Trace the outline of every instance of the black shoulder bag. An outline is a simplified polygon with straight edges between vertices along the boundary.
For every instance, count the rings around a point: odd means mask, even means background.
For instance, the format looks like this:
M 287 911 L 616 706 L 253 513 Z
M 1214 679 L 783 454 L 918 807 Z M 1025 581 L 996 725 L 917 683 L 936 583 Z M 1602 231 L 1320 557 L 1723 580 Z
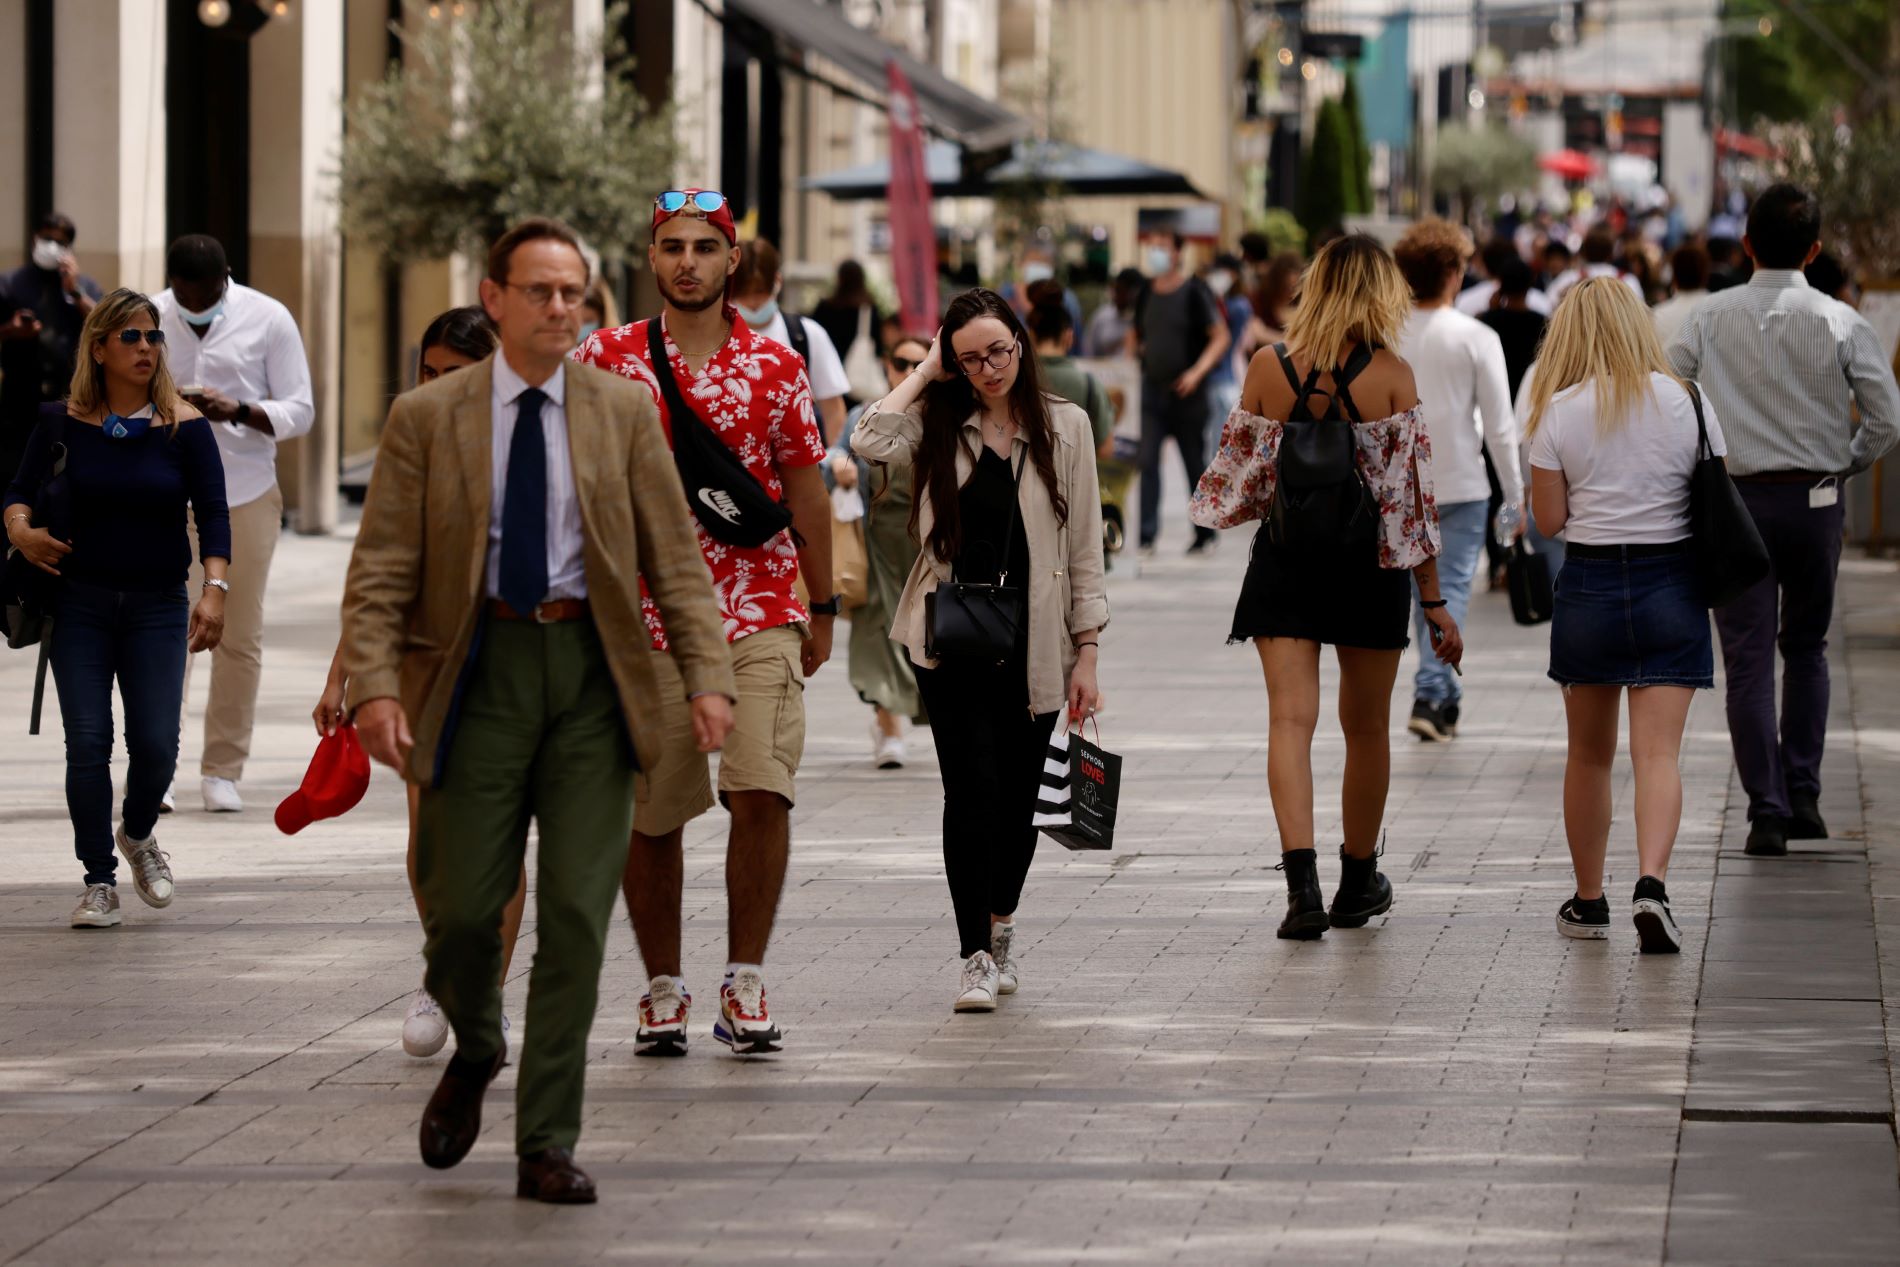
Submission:
M 1690 481 L 1691 552 L 1702 600 L 1708 607 L 1717 608 L 1733 602 L 1769 574 L 1770 558 L 1757 526 L 1727 470 L 1723 459 L 1712 454 L 1699 388 L 1693 381 L 1685 383 L 1696 415 L 1698 430 L 1696 458 Z
M 15 547 L 9 546 L 0 578 L 0 619 L 4 619 L 6 646 L 17 649 L 38 644 L 39 649 L 29 721 L 29 735 L 40 733 L 58 579 L 39 570 Z M 58 419 L 41 422 L 59 438 L 48 437 L 50 470 L 35 493 L 32 504 L 33 523 L 63 539 L 70 538 L 70 487 L 66 475 L 69 448 L 65 442 L 65 416 L 63 411 Z
M 648 321 L 650 358 L 668 408 L 674 457 L 691 510 L 710 536 L 724 543 L 748 548 L 761 546 L 791 526 L 793 516 L 784 503 L 773 498 L 733 452 L 689 406 L 673 375 L 659 318 Z
M 1007 569 L 1020 512 L 1020 483 L 1028 458 L 1026 452 L 1015 472 L 1010 514 L 996 584 L 968 583 L 953 578 L 925 596 L 926 656 L 933 660 L 948 658 L 997 663 L 1006 662 L 1015 652 L 1025 620 L 1025 594 L 1021 586 L 1009 586 Z

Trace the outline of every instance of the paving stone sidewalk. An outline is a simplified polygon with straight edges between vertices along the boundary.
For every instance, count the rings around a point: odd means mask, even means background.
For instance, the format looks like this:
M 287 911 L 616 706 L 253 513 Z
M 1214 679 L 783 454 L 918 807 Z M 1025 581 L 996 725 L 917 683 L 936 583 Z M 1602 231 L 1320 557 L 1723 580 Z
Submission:
M 1656 1263 L 1669 1240 L 1719 847 L 1733 827 L 1728 744 L 1716 693 L 1697 699 L 1684 755 L 1685 815 L 1669 886 L 1688 940 L 1680 958 L 1637 957 L 1626 906 L 1636 872 L 1624 768 L 1612 852 L 1613 935 L 1606 945 L 1558 939 L 1551 917 L 1572 886 L 1559 809 L 1565 733 L 1539 630 L 1516 629 L 1500 596 L 1481 596 L 1469 632 L 1465 717 L 1457 743 L 1428 747 L 1396 735 L 1386 858 L 1398 905 L 1370 928 L 1300 945 L 1273 938 L 1283 890 L 1264 782 L 1265 698 L 1252 649 L 1222 645 L 1248 542 L 1240 531 L 1207 563 L 1165 556 L 1141 577 L 1113 576 L 1103 737 L 1126 758 L 1120 847 L 1103 857 L 1043 846 L 1022 907 L 1024 987 L 993 1016 L 953 1016 L 956 942 L 938 852 L 939 783 L 924 734 L 901 773 L 870 768 L 867 716 L 835 665 L 815 680 L 790 884 L 768 968 L 774 1012 L 791 1027 L 786 1052 L 770 1061 L 733 1061 L 708 1033 L 724 948 L 723 815 L 689 832 L 687 976 L 701 1003 L 688 1060 L 635 1060 L 630 1044 L 644 975 L 623 918 L 613 934 L 592 1044 L 582 1161 L 602 1185 L 600 1206 L 556 1211 L 512 1198 L 512 1068 L 505 1072 L 470 1161 L 439 1175 L 416 1160 L 415 1121 L 441 1066 L 402 1055 L 398 1029 L 419 975 L 419 935 L 403 875 L 403 793 L 385 772 L 349 817 L 284 839 L 268 816 L 305 764 L 349 540 L 286 538 L 276 559 L 257 745 L 240 817 L 198 813 L 192 733 L 177 813 L 160 828 L 179 880 L 176 904 L 157 913 L 128 898 L 122 929 L 77 933 L 63 924 L 76 895 L 56 713 L 39 739 L 23 737 L 28 657 L 0 660 L 0 716 L 11 729 L 0 792 L 0 1263 L 775 1263 Z M 1850 576 L 1849 603 L 1865 602 L 1866 729 L 1845 689 L 1833 743 L 1856 762 L 1829 810 L 1886 817 L 1877 832 L 1847 821 L 1884 920 L 1900 909 L 1893 792 L 1900 753 L 1892 566 L 1867 564 Z M 1788 1186 L 1770 1121 L 1692 1152 L 1710 1179 L 1693 1197 L 1734 1235 L 1670 1250 L 1690 1262 L 1767 1228 L 1759 1191 Z M 1863 1120 L 1850 1147 L 1800 1154 L 1816 1210 L 1854 1201 L 1877 1231 L 1895 1234 L 1891 1086 L 1884 1125 Z M 1852 1030 L 1867 1069 L 1888 1070 L 1878 964 L 1853 968 L 1876 1002 L 1844 1018 L 1809 1013 L 1808 1050 Z M 1323 728 L 1315 747 L 1321 840 L 1336 840 L 1342 742 Z M 506 1001 L 520 1033 L 533 910 Z M 1738 1154 L 1757 1162 L 1753 1196 L 1723 1177 Z M 1825 1182 L 1837 1160 L 1864 1177 L 1860 1189 Z M 1884 924 L 1878 952 L 1900 967 L 1900 947 Z M 1866 1258 L 1848 1227 L 1835 1260 Z M 1722 1039 L 1752 1052 L 1746 1027 Z

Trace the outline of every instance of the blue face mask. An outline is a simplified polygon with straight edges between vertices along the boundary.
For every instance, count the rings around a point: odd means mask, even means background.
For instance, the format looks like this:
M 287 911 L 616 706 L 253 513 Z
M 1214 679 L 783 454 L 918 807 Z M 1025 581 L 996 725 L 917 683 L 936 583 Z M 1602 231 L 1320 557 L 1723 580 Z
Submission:
M 776 298 L 768 300 L 758 308 L 749 308 L 742 305 L 734 306 L 749 327 L 755 330 L 760 329 L 770 324 L 779 313 L 779 306 Z
M 139 438 L 149 429 L 152 419 L 146 416 L 125 417 L 110 412 L 101 427 L 107 437 L 117 440 L 130 440 Z
M 228 288 L 226 292 L 221 293 L 217 301 L 207 309 L 200 312 L 196 312 L 186 309 L 180 303 L 179 308 L 180 316 L 189 324 L 197 326 L 208 325 L 224 312 Z

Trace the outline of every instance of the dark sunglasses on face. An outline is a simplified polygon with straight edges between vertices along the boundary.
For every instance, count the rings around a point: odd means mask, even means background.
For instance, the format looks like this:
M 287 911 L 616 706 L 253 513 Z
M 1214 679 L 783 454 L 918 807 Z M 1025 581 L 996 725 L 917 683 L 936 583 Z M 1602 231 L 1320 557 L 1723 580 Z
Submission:
M 900 373 L 909 373 L 920 365 L 921 361 L 908 358 L 893 356 L 891 360 L 892 367 Z
M 665 214 L 675 214 L 685 209 L 689 202 L 700 212 L 708 215 L 716 212 L 727 203 L 724 195 L 715 191 L 701 191 L 690 194 L 677 190 L 668 190 L 657 196 L 654 204 Z
M 163 330 L 155 329 L 143 331 L 133 328 L 123 328 L 118 333 L 118 341 L 127 346 L 136 346 L 143 341 L 155 347 L 160 347 L 166 342 Z

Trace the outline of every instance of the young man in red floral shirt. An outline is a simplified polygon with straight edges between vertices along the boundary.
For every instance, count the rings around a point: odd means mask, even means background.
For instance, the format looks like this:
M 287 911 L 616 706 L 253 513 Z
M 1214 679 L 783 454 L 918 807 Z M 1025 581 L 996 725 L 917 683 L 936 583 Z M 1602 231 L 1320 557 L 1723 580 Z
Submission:
M 801 569 L 810 593 L 831 596 L 830 505 L 819 469 L 826 452 L 814 419 L 809 379 L 796 352 L 751 332 L 726 299 L 727 281 L 740 259 L 731 207 L 714 191 L 670 191 L 656 200 L 649 261 L 662 295 L 664 348 L 681 395 L 767 491 L 790 509 L 794 528 L 752 548 L 720 542 L 695 523 L 731 648 L 738 696 L 733 729 L 721 753 L 718 794 L 731 815 L 726 867 L 730 953 L 714 1035 L 739 1055 L 776 1051 L 781 1037 L 766 1008 L 762 964 L 789 861 L 789 815 L 806 732 L 802 683 L 830 658 L 836 597 L 804 607 L 793 588 Z M 690 997 L 682 980 L 680 942 L 684 826 L 714 804 L 708 761 L 692 741 L 687 699 L 669 654 L 655 656 L 669 737 L 659 767 L 636 775 L 634 828 L 623 888 L 651 985 L 641 1003 L 638 1042 L 641 1054 L 685 1054 Z M 590 334 L 573 357 L 642 382 L 654 395 L 670 442 L 676 428 L 651 358 L 648 321 Z M 642 603 L 656 652 L 667 652 L 666 634 L 654 604 Z

